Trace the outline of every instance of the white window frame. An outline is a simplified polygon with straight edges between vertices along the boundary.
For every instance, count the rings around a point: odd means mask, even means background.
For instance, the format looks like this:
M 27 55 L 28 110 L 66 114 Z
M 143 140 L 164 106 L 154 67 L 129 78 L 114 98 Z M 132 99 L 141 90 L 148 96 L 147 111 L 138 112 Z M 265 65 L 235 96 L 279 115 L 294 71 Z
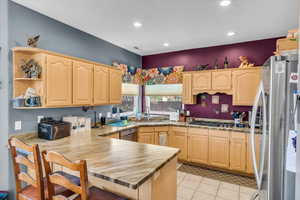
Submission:
M 150 102 L 150 97 L 152 96 L 145 96 L 146 112 L 148 108 L 149 110 L 149 114 L 162 115 L 170 115 L 175 112 L 161 111 L 151 111 Z

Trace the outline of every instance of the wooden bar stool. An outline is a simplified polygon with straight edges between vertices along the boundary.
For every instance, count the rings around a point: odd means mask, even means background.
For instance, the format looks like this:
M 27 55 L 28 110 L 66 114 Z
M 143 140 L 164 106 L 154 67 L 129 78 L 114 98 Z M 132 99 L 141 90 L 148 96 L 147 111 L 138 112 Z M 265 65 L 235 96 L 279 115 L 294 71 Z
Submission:
M 87 165 L 85 160 L 82 160 L 77 163 L 72 162 L 60 154 L 56 152 L 50 151 L 43 151 L 42 156 L 44 163 L 45 170 L 46 176 L 49 192 L 49 200 L 64 200 L 69 199 L 61 195 L 55 195 L 53 191 L 54 191 L 54 185 L 60 185 L 72 191 L 77 195 L 76 197 L 72 196 L 72 199 L 79 200 L 129 200 L 112 193 L 98 188 L 93 186 L 88 189 L 88 184 Z M 80 181 L 80 186 L 74 184 L 71 180 L 56 173 L 51 170 L 51 164 L 56 164 L 64 167 L 76 173 L 79 173 Z
M 47 188 L 46 179 L 43 178 L 43 173 L 42 168 L 41 157 L 38 145 L 28 145 L 16 138 L 13 137 L 8 140 L 12 158 L 15 177 L 16 187 L 16 200 L 43 200 L 47 199 L 48 195 L 48 190 L 44 190 Z M 72 191 L 60 186 L 56 185 L 54 189 L 55 194 L 62 194 L 68 196 L 74 194 Z M 56 172 L 74 181 L 78 185 L 80 180 L 75 176 L 62 172 Z M 21 166 L 25 166 L 27 168 L 26 172 L 22 172 Z

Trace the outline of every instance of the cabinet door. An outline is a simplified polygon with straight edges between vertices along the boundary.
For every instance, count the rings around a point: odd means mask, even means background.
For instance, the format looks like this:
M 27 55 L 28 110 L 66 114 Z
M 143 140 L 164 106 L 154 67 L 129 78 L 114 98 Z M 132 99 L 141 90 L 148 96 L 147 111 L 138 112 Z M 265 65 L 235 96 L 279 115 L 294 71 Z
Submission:
M 209 131 L 209 163 L 214 166 L 219 167 L 225 168 L 229 168 L 229 133 L 228 131 L 210 130 Z
M 182 93 L 183 91 L 182 97 L 183 95 L 182 100 L 183 104 L 193 104 L 194 102 L 193 103 L 192 87 L 192 74 L 188 74 L 184 73 L 183 76 L 183 89 Z
M 68 106 L 72 105 L 72 61 L 63 57 L 47 55 L 46 81 L 46 106 Z
M 245 171 L 246 169 L 246 152 L 247 146 L 246 137 L 245 133 L 232 132 L 231 134 L 230 143 L 230 169 L 240 171 Z
M 254 174 L 254 170 L 253 166 L 251 145 L 250 136 L 249 134 L 247 137 L 247 161 L 246 172 L 250 174 Z M 255 135 L 256 145 L 256 157 L 257 165 L 259 165 L 260 146 L 260 144 L 261 136 L 259 135 Z
M 253 69 L 237 70 L 233 72 L 233 105 L 249 106 L 253 106 L 254 101 L 261 78 L 261 68 L 255 68 Z
M 122 72 L 119 70 L 110 70 L 110 79 L 109 83 L 110 93 L 110 103 L 113 104 L 121 104 L 121 96 L 122 78 Z
M 115 133 L 113 134 L 105 137 L 108 138 L 119 139 L 119 133 Z
M 183 160 L 187 160 L 187 130 L 186 128 L 178 127 L 173 127 L 171 132 L 170 135 L 170 146 L 177 148 L 179 148 L 181 151 L 178 157 L 179 159 Z
M 95 65 L 94 68 L 94 87 L 93 85 L 94 91 L 93 95 L 94 93 L 93 103 L 96 105 L 108 104 L 109 102 L 109 69 L 105 67 L 99 65 Z
M 155 144 L 155 133 L 153 132 L 147 132 L 149 133 L 145 132 L 139 132 L 138 135 L 138 142 L 148 144 Z
M 76 61 L 74 61 L 73 66 L 73 104 L 78 105 L 90 105 L 92 104 L 93 84 L 93 65 L 88 63 Z
M 212 72 L 212 89 L 215 90 L 231 90 L 232 88 L 232 75 L 230 70 L 226 70 L 224 71 L 218 71 Z
M 208 164 L 208 158 L 209 142 L 208 129 L 193 128 L 190 128 L 188 131 L 188 160 L 192 162 L 206 164 Z
M 209 72 L 201 72 L 193 73 L 192 82 L 192 93 L 193 95 L 197 95 L 199 92 L 204 91 L 211 90 L 211 72 L 207 71 Z

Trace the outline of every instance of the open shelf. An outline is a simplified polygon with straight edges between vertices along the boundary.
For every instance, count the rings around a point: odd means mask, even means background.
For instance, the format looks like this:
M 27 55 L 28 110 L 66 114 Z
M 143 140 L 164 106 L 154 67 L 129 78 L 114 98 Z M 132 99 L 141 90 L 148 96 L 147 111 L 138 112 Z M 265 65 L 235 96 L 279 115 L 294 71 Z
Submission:
M 38 78 L 15 78 L 16 81 L 42 81 L 42 79 Z

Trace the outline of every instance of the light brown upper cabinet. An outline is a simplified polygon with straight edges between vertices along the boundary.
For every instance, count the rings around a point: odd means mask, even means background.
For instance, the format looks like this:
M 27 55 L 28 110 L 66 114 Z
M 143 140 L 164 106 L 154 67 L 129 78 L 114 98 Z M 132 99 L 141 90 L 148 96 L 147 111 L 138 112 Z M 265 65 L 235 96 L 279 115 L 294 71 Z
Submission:
M 94 87 L 93 85 L 94 93 L 93 104 L 96 105 L 110 104 L 109 103 L 109 69 L 103 66 L 99 65 L 94 65 Z
M 214 166 L 224 168 L 229 168 L 229 155 L 230 157 L 229 151 L 230 145 L 229 141 L 230 133 L 227 131 L 213 130 L 209 130 L 209 163 Z
M 196 95 L 202 91 L 206 91 L 211 89 L 211 72 L 209 71 L 202 71 L 204 72 L 199 72 L 193 73 L 192 80 L 192 94 L 195 95 Z
M 248 69 L 244 69 L 236 70 L 232 72 L 233 84 L 233 105 L 246 106 L 252 106 L 253 104 L 261 78 L 261 68 L 255 67 L 254 68 Z
M 110 69 L 110 75 L 109 79 L 110 79 L 109 83 L 110 93 L 110 104 L 121 104 L 122 98 L 121 92 L 122 88 L 122 72 L 120 70 Z
M 46 106 L 49 107 L 53 106 L 54 107 L 68 106 L 72 104 L 72 61 L 69 59 L 63 57 L 48 55 L 47 54 L 46 61 Z
M 231 170 L 244 171 L 246 170 L 246 161 L 247 143 L 246 134 L 244 133 L 235 132 L 231 132 L 230 141 L 230 168 Z
M 183 87 L 182 102 L 185 104 L 193 104 L 194 102 L 193 103 L 192 87 L 192 74 L 188 73 L 184 73 L 183 76 Z
M 231 70 L 221 70 L 217 71 L 213 71 L 212 74 L 212 90 L 231 90 L 232 88 L 232 75 Z
M 187 160 L 187 128 L 181 127 L 172 127 L 170 133 L 170 146 L 172 147 L 179 148 L 181 151 L 178 157 L 179 159 L 183 160 Z
M 93 66 L 92 64 L 79 61 L 74 61 L 73 64 L 73 104 L 76 105 L 90 105 L 92 104 L 93 92 Z
M 193 128 L 189 128 L 188 131 L 188 161 L 194 162 L 197 163 L 208 164 L 209 148 L 209 136 L 208 129 Z

